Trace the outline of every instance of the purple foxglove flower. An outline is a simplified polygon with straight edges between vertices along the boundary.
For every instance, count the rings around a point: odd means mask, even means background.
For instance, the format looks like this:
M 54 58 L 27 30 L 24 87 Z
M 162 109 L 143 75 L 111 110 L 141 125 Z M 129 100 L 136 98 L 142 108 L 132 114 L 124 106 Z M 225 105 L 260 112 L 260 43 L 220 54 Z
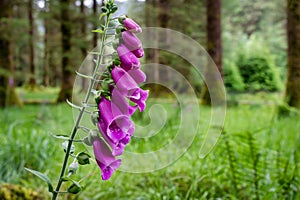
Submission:
M 99 123 L 101 123 L 101 125 L 102 133 L 106 135 L 113 143 L 116 143 L 120 141 L 128 135 L 132 135 L 134 131 L 134 125 L 130 120 L 128 115 L 126 115 L 122 114 L 120 110 L 110 101 L 103 97 L 102 97 L 98 106 L 99 108 Z
M 136 103 L 139 108 L 139 109 L 141 112 L 144 111 L 145 107 L 146 109 L 146 101 L 148 97 L 149 93 L 149 90 L 143 90 L 139 88 L 139 89 L 134 92 L 139 92 L 140 94 L 140 98 L 137 99 L 137 97 L 136 99 L 134 94 L 131 98 L 130 96 L 129 98 L 132 102 Z
M 95 137 L 93 141 L 93 148 L 96 161 L 101 170 L 102 174 L 102 180 L 106 180 L 110 179 L 111 176 L 115 170 L 119 167 L 121 163 L 121 159 L 116 159 L 112 154 L 105 142 L 101 139 L 97 137 Z
M 142 43 L 141 42 L 134 34 L 129 31 L 124 31 L 120 34 L 122 34 L 122 38 L 126 47 L 131 51 L 137 50 L 138 49 L 142 47 Z
M 139 108 L 140 112 L 144 110 L 146 105 L 145 102 L 148 96 L 148 91 L 145 91 L 140 88 L 139 87 L 135 81 L 131 76 L 129 76 L 131 75 L 121 68 L 117 67 L 116 67 L 112 70 L 111 74 L 114 81 L 117 87 L 121 94 L 125 96 L 135 103 L 136 103 Z
M 138 84 L 142 83 L 146 81 L 146 76 L 144 72 L 142 70 L 138 69 L 133 69 L 126 72 L 134 79 L 134 81 Z
M 144 56 L 144 51 L 142 47 L 136 50 L 133 50 L 132 53 L 138 58 L 140 58 Z
M 137 107 L 138 106 L 130 106 L 128 102 L 127 102 L 125 98 L 120 92 L 117 88 L 114 88 L 111 93 L 111 101 L 113 105 L 117 105 L 115 106 L 113 106 L 112 109 L 113 113 L 118 112 L 119 109 L 123 115 L 124 114 L 130 116 L 136 111 Z M 115 110 L 116 109 L 118 110 Z
M 131 137 L 128 135 L 127 135 L 121 140 L 117 142 L 113 142 L 104 132 L 105 128 L 102 126 L 104 126 L 103 121 L 100 120 L 98 124 L 98 127 L 100 131 L 101 132 L 103 137 L 110 147 L 111 147 L 112 151 L 112 155 L 114 156 L 118 156 L 123 154 L 125 146 L 130 142 Z
M 140 63 L 136 56 L 123 44 L 120 44 L 117 49 L 117 52 L 119 56 L 121 63 L 121 67 L 127 71 L 132 69 L 136 69 L 140 67 Z
M 141 27 L 134 21 L 133 20 L 129 18 L 125 18 L 123 21 L 124 27 L 128 30 L 134 33 L 141 33 L 142 31 Z

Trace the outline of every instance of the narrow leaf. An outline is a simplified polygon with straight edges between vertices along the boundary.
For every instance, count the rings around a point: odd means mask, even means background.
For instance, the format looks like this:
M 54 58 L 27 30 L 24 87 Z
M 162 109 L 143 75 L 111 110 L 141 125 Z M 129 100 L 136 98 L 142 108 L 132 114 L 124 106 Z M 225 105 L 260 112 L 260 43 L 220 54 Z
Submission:
M 105 15 L 106 17 L 107 13 L 106 13 L 102 13 L 99 18 L 100 21 Z
M 71 107 L 81 110 L 83 108 L 72 103 L 67 99 L 66 101 Z
M 79 76 L 83 78 L 92 79 L 94 77 L 86 75 L 82 74 L 77 71 L 75 73 Z
M 65 135 L 52 135 L 53 137 L 58 139 L 69 140 L 69 136 Z
M 44 181 L 48 184 L 48 188 L 49 192 L 53 192 L 53 187 L 51 182 L 48 176 L 40 172 L 27 168 L 24 169 L 38 177 Z

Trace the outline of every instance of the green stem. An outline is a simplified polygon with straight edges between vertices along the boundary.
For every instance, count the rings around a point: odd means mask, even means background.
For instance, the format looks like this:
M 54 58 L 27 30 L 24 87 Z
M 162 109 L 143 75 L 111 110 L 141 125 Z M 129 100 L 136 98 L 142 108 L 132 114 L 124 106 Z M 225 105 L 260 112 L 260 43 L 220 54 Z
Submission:
M 70 154 L 71 147 L 75 137 L 80 123 L 86 108 L 87 107 L 83 106 L 78 115 L 74 126 L 72 130 L 67 149 L 65 155 L 61 171 L 57 185 L 55 190 L 53 193 L 52 200 L 56 200 L 59 193 L 60 188 L 63 182 L 62 177 L 63 179 L 66 170 L 68 161 Z M 96 66 L 93 72 L 92 79 L 90 80 L 90 84 L 87 93 L 83 102 L 83 105 L 87 104 L 89 100 L 91 93 L 95 83 L 95 79 L 97 74 L 97 72 L 100 66 L 103 61 L 103 56 L 105 44 L 107 30 L 110 18 L 110 16 L 108 13 L 102 38 L 101 43 L 100 53 L 98 57 Z

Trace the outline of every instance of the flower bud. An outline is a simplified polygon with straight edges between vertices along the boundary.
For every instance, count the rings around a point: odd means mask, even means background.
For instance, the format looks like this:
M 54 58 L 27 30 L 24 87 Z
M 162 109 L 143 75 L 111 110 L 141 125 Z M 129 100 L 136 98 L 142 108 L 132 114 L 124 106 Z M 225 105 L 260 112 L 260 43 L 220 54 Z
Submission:
M 129 18 L 125 18 L 122 22 L 123 22 L 125 28 L 129 31 L 135 33 L 141 33 L 142 31 L 141 27 L 134 21 L 133 20 Z
M 78 168 L 78 162 L 73 162 L 69 165 L 69 169 L 68 167 L 69 171 L 69 173 L 74 174 L 75 174 Z
M 138 59 L 125 45 L 121 44 L 117 49 L 118 54 L 120 58 L 121 63 L 121 67 L 125 70 L 127 71 L 132 69 L 136 69 L 140 67 L 140 63 Z

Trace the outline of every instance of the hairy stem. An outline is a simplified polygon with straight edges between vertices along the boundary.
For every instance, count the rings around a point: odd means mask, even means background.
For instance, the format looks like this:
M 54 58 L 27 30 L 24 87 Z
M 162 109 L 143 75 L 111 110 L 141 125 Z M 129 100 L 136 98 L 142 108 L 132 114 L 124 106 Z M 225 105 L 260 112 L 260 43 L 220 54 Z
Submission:
M 86 108 L 87 107 L 83 106 L 80 110 L 79 114 L 78 115 L 74 126 L 72 130 L 68 144 L 65 155 L 61 171 L 57 185 L 55 190 L 53 193 L 52 200 L 56 200 L 58 195 L 60 192 L 59 191 L 63 181 L 62 178 L 63 178 L 66 171 L 68 161 L 70 154 L 71 147 L 75 137 L 80 124 L 82 118 Z M 83 105 L 85 105 L 88 103 L 91 93 L 95 83 L 95 81 L 99 68 L 103 61 L 103 55 L 105 46 L 105 42 L 107 34 L 106 33 L 108 26 L 110 18 L 110 15 L 107 15 L 107 19 L 106 21 L 104 30 L 101 41 L 100 53 L 98 56 L 96 66 L 94 70 L 92 75 L 92 79 L 90 81 L 89 87 L 87 93 L 83 102 Z

